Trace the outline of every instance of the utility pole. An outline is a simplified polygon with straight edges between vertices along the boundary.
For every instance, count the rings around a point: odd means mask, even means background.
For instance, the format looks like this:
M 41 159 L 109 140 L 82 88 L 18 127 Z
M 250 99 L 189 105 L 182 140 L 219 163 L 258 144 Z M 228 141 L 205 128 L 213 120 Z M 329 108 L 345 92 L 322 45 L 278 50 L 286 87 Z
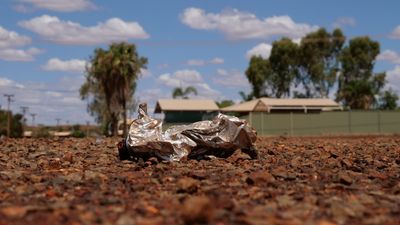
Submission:
M 57 131 L 61 131 L 60 127 L 59 126 L 61 119 L 59 118 L 54 119 L 57 121 L 56 128 Z
M 56 118 L 55 120 L 57 121 L 57 127 L 58 127 L 61 120 L 60 118 Z
M 35 120 L 35 116 L 38 114 L 34 113 L 29 114 L 31 115 L 32 119 L 32 128 L 34 126 Z
M 29 108 L 30 107 L 25 106 L 21 106 L 20 108 L 23 115 L 23 125 L 26 126 L 26 114 Z
M 90 122 L 88 121 L 86 121 L 86 136 L 89 137 L 89 130 Z
M 8 118 L 7 133 L 7 137 L 10 137 L 11 133 L 11 118 L 10 103 L 14 101 L 13 100 L 12 98 L 15 96 L 12 94 L 4 94 L 4 97 L 6 97 L 8 102 L 7 112 L 8 114 Z

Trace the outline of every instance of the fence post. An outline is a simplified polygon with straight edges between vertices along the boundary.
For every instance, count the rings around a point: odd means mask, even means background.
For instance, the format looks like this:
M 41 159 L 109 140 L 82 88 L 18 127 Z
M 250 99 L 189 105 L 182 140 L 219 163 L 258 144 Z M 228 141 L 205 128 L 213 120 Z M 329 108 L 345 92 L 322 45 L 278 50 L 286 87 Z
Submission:
M 293 112 L 290 112 L 290 136 L 293 136 Z
M 252 113 L 250 110 L 249 115 L 249 123 L 251 127 L 253 123 L 252 118 Z
M 378 121 L 378 131 L 380 135 L 381 133 L 381 114 L 380 110 L 377 111 Z
M 261 135 L 264 135 L 264 114 L 266 113 L 262 112 L 261 113 Z
M 352 121 L 351 114 L 351 110 L 347 111 L 349 112 L 348 115 L 348 130 L 350 134 L 352 133 L 352 129 L 351 124 L 352 126 L 351 119 Z

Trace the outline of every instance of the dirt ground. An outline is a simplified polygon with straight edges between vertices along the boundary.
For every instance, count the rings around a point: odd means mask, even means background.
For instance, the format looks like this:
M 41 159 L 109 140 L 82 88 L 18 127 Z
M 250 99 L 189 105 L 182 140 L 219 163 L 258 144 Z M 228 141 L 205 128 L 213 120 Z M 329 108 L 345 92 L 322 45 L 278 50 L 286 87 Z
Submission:
M 198 161 L 188 160 L 173 163 L 159 162 L 155 159 L 145 162 L 120 161 L 117 156 L 116 139 L 97 139 L 93 138 L 81 139 L 0 139 L 0 224 L 114 224 L 120 225 L 135 224 L 318 224 L 322 225 L 337 224 L 400 224 L 400 136 L 351 136 L 353 137 L 261 138 L 256 142 L 259 153 L 259 159 L 253 160 L 239 151 L 227 159 L 215 159 Z

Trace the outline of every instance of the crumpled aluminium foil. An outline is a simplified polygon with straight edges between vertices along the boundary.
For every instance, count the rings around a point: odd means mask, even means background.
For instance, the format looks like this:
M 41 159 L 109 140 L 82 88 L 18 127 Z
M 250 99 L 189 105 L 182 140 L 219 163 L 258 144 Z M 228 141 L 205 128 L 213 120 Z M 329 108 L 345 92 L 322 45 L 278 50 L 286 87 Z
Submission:
M 126 148 L 134 155 L 140 155 L 148 153 L 164 160 L 171 161 L 178 161 L 183 157 L 188 156 L 194 158 L 203 155 L 214 155 L 223 157 L 232 153 L 239 148 L 245 151 L 254 151 L 254 143 L 257 138 L 255 130 L 248 125 L 246 121 L 233 116 L 218 114 L 212 121 L 208 120 L 196 122 L 188 125 L 171 126 L 163 134 L 162 129 L 162 122 L 148 116 L 146 103 L 139 106 L 139 114 L 138 119 L 134 120 L 131 125 L 125 141 Z

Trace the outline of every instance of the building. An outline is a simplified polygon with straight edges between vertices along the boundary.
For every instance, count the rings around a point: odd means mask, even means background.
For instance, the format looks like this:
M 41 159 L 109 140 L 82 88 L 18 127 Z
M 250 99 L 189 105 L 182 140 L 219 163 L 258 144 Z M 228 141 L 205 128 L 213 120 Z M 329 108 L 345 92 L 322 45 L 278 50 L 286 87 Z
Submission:
M 164 113 L 164 122 L 169 123 L 190 123 L 212 118 L 218 113 L 219 109 L 214 100 L 200 99 L 161 99 L 157 101 L 154 113 Z
M 221 109 L 221 112 L 227 113 L 230 112 L 238 113 L 242 115 L 247 114 L 251 112 L 257 112 L 280 113 L 290 112 L 305 113 L 318 113 L 322 111 L 326 111 L 341 110 L 342 108 L 339 104 L 334 101 L 330 99 L 321 99 L 323 98 L 315 99 L 286 99 L 268 98 L 265 97 L 253 100 L 226 107 Z

